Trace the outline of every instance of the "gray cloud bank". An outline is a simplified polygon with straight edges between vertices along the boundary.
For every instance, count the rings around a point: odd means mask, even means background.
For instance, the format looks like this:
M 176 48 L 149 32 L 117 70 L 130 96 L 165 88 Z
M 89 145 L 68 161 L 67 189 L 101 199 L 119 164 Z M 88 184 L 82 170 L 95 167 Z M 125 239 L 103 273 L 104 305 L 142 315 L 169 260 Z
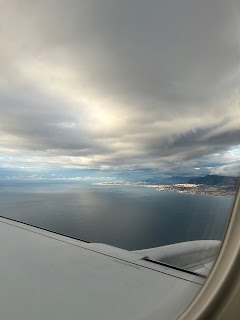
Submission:
M 0 58 L 0 128 L 1 138 L 0 151 L 4 158 L 1 167 L 34 167 L 51 166 L 105 169 L 129 169 L 148 168 L 168 174 L 181 173 L 191 174 L 218 173 L 238 175 L 240 171 L 240 154 L 232 149 L 240 145 L 240 103 L 239 99 L 240 67 L 240 6 L 239 1 L 205 0 L 156 0 L 144 1 L 140 0 L 36 1 L 9 1 L 1 1 Z M 19 156 L 24 156 L 21 163 Z

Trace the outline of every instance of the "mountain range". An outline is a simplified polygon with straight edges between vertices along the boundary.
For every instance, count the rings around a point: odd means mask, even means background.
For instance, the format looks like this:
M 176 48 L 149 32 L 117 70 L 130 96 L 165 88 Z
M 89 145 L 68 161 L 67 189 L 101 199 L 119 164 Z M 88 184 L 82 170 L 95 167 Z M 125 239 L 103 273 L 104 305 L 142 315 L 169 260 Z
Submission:
M 208 176 L 201 177 L 191 178 L 185 181 L 185 183 L 194 184 L 217 185 L 220 186 L 227 186 L 235 188 L 237 187 L 239 178 L 237 177 L 224 176 L 214 175 L 206 175 Z

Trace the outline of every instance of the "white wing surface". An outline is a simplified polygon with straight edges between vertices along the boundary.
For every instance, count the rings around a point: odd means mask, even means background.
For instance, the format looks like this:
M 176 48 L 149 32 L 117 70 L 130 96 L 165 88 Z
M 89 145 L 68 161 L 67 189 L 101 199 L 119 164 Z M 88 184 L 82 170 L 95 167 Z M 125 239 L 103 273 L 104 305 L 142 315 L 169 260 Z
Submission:
M 144 252 L 132 252 L 101 244 L 88 243 L 63 236 L 0 217 L 0 319 L 5 320 L 40 320 L 44 319 L 59 320 L 64 319 L 73 320 L 86 320 L 151 319 L 159 308 L 162 319 L 175 319 L 181 314 L 196 294 L 204 281 L 203 277 L 146 260 Z

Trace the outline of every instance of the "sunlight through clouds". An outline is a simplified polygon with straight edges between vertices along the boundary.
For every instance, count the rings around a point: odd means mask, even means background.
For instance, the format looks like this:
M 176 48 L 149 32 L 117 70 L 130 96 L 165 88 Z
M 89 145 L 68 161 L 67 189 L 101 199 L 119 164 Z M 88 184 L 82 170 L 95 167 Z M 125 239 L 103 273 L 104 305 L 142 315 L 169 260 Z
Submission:
M 150 6 L 135 0 L 115 2 L 110 6 L 107 0 L 95 1 L 25 1 L 11 1 L 3 1 L 0 52 L 0 130 L 1 134 L 0 155 L 1 169 L 44 170 L 73 168 L 99 170 L 151 170 L 166 175 L 178 174 L 197 175 L 219 172 L 223 174 L 238 175 L 240 130 L 239 65 L 240 48 L 238 34 L 239 22 L 236 12 L 239 7 L 239 1 L 231 0 L 226 3 L 216 0 L 194 2 L 187 0 L 174 1 L 170 6 L 167 0 L 156 1 Z M 207 13 L 202 20 L 201 12 Z

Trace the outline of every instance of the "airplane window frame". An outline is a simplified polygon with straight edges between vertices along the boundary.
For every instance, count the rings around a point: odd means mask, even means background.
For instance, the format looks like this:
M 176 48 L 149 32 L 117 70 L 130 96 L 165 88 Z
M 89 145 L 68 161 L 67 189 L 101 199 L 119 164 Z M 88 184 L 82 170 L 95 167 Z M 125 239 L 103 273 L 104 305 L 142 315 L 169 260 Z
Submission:
M 226 229 L 221 248 L 215 263 L 211 271 L 204 284 L 197 295 L 189 306 L 179 318 L 179 320 L 206 320 L 217 319 L 221 320 L 230 319 L 237 319 L 236 316 L 240 314 L 240 309 L 239 305 L 240 297 L 240 274 L 239 270 L 240 262 L 240 184 L 239 182 L 230 218 Z

